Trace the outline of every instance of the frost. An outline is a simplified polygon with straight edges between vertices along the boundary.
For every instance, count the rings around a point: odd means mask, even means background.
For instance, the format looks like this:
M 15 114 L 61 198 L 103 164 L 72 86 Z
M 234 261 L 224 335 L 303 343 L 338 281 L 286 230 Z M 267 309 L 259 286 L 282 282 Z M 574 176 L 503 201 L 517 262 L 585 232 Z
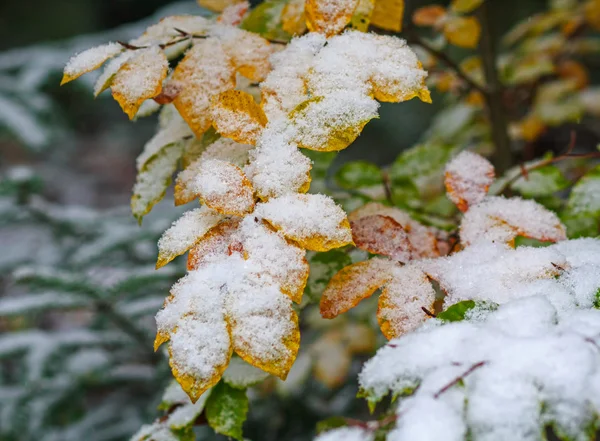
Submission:
M 562 317 L 545 298 L 536 296 L 508 303 L 478 322 L 462 322 L 422 328 L 416 332 L 394 340 L 365 365 L 359 379 L 363 391 L 373 400 L 378 400 L 389 392 L 397 393 L 421 385 L 412 395 L 399 399 L 396 427 L 388 436 L 395 441 L 419 439 L 462 439 L 462 434 L 469 432 L 474 441 L 503 439 L 526 440 L 539 439 L 546 424 L 552 424 L 557 430 L 572 439 L 584 439 L 584 431 L 594 423 L 598 411 L 595 387 L 600 370 L 600 357 L 598 353 L 598 330 L 600 326 L 600 310 L 577 311 Z
M 71 81 L 86 73 L 96 69 L 109 59 L 124 51 L 124 47 L 118 43 L 108 43 L 103 45 L 88 49 L 72 57 L 64 68 L 64 76 L 61 84 Z

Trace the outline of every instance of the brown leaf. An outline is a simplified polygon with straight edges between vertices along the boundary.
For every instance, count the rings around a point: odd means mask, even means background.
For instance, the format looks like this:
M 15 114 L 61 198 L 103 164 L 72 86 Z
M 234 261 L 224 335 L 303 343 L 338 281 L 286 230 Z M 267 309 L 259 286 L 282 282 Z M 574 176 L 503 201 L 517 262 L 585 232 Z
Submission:
M 351 225 L 353 240 L 358 247 L 371 253 L 388 256 L 394 260 L 404 263 L 408 262 L 411 258 L 411 246 L 407 234 L 401 225 L 391 217 L 377 214 L 376 215 L 366 216 L 352 222 Z

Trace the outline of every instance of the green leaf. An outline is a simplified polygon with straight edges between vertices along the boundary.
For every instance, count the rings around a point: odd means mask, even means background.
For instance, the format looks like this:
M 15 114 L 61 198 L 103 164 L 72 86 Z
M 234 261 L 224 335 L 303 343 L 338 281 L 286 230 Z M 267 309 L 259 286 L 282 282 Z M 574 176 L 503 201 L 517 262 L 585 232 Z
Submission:
M 150 212 L 153 206 L 157 203 L 165 196 L 166 192 L 172 181 L 172 176 L 177 167 L 177 164 L 183 153 L 183 142 L 175 142 L 164 147 L 157 153 L 150 158 L 148 160 L 138 174 L 133 190 L 133 195 L 131 201 L 131 206 L 132 212 L 140 224 L 144 216 Z
M 552 245 L 552 242 L 544 241 L 540 241 L 536 239 L 524 237 L 522 236 L 517 236 L 515 239 L 515 248 L 522 247 L 520 246 L 539 247 L 546 247 Z
M 236 389 L 221 381 L 213 389 L 206 404 L 206 417 L 209 425 L 218 433 L 242 441 L 243 439 L 242 427 L 247 415 L 249 405 L 245 390 Z
M 564 177 L 562 173 L 557 167 L 552 165 L 530 171 L 526 179 L 523 175 L 515 181 L 511 187 L 523 195 L 528 198 L 547 196 L 551 195 L 556 192 L 566 188 L 570 185 L 570 182 Z
M 477 307 L 478 309 L 490 311 L 497 309 L 498 305 L 490 302 L 483 302 L 470 300 L 466 300 L 455 304 L 451 306 L 444 311 L 438 314 L 437 318 L 444 321 L 449 322 L 464 321 L 466 313 Z
M 568 204 L 568 208 L 571 214 L 576 215 L 585 215 L 597 218 L 600 216 L 600 167 L 599 165 L 581 178 L 574 187 L 569 197 Z
M 363 187 L 370 187 L 383 184 L 383 182 L 380 168 L 374 164 L 364 161 L 356 161 L 346 163 L 339 169 L 335 175 L 336 182 L 341 187 L 347 189 L 357 189 Z
M 266 0 L 251 10 L 248 15 L 241 24 L 241 28 L 258 34 L 269 40 L 288 41 L 293 37 L 283 30 L 281 17 L 283 9 L 288 1 L 282 0 Z
M 305 292 L 312 302 L 319 302 L 322 293 L 329 281 L 338 271 L 352 263 L 351 257 L 346 253 L 340 250 L 335 249 L 329 251 L 315 254 L 309 257 L 310 271 Z
M 600 235 L 600 219 L 585 214 L 577 215 L 572 215 L 568 212 L 561 215 L 561 220 L 566 227 L 568 236 L 571 239 L 582 237 L 594 237 Z
M 317 435 L 318 434 L 334 429 L 347 426 L 347 422 L 344 417 L 334 416 L 318 422 L 316 428 Z
M 600 289 L 599 287 L 595 294 L 594 299 L 594 303 L 593 301 L 594 308 L 599 309 L 600 309 Z
M 449 146 L 435 143 L 418 145 L 405 151 L 397 157 L 390 169 L 390 175 L 393 183 L 402 182 L 406 179 L 412 179 L 433 174 L 443 174 L 443 170 L 451 155 L 453 148 Z

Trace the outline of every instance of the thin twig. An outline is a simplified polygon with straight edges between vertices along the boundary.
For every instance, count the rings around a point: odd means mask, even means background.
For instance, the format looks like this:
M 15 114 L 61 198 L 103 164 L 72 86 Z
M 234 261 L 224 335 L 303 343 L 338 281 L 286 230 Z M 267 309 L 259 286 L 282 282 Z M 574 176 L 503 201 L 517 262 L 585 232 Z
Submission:
M 430 311 L 426 308 L 425 307 L 421 307 L 422 311 L 427 315 L 430 317 L 435 318 L 438 316 L 434 313 Z
M 386 171 L 382 171 L 381 173 L 384 189 L 385 195 L 387 200 L 391 205 L 395 205 L 394 203 L 392 191 L 392 187 L 390 177 L 388 172 Z
M 484 366 L 488 362 L 482 361 L 473 365 L 468 369 L 464 373 L 457 377 L 437 392 L 432 396 L 437 399 L 443 394 L 460 382 L 464 380 L 465 377 L 469 375 L 476 370 Z
M 474 81 L 462 70 L 460 66 L 445 53 L 436 49 L 426 42 L 414 32 L 410 32 L 409 43 L 420 46 L 436 58 L 443 62 L 449 68 L 460 78 L 473 89 L 478 91 L 486 96 L 488 93 L 487 89 Z

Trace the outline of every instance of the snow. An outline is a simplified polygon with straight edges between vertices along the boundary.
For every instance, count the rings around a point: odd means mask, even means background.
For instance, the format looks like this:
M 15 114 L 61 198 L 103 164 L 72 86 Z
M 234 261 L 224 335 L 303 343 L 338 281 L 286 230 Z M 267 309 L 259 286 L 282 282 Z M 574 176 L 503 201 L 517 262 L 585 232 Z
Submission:
M 479 155 L 469 151 L 463 151 L 448 163 L 445 170 L 446 175 L 445 180 L 448 196 L 463 212 L 469 207 L 478 204 L 484 199 L 490 186 L 494 181 L 495 174 L 493 165 L 487 160 Z
M 73 80 L 86 73 L 98 68 L 109 59 L 124 51 L 124 47 L 118 43 L 111 42 L 106 44 L 105 44 L 88 49 L 74 56 L 69 60 L 64 69 L 65 78 L 64 78 L 62 83 Z
M 364 366 L 359 378 L 361 386 L 375 401 L 390 392 L 401 392 L 407 387 L 421 386 L 412 396 L 400 398 L 397 410 L 397 426 L 392 433 L 395 441 L 422 439 L 458 440 L 467 429 L 474 441 L 508 439 L 517 441 L 538 439 L 546 423 L 552 423 L 572 439 L 580 439 L 598 411 L 595 385 L 600 371 L 600 356 L 597 345 L 600 334 L 590 335 L 582 334 L 580 330 L 590 327 L 600 329 L 600 310 L 576 311 L 562 319 L 545 297 L 536 296 L 507 303 L 480 322 L 463 322 L 424 327 L 416 332 L 392 341 Z
M 247 164 L 249 157 L 249 153 L 254 147 L 247 144 L 241 144 L 230 139 L 222 137 L 210 144 L 200 156 L 200 160 L 203 161 L 211 159 L 216 159 L 229 162 L 241 168 Z
M 109 87 L 116 74 L 123 65 L 127 62 L 135 55 L 135 51 L 127 51 L 114 58 L 107 63 L 102 73 L 98 78 L 95 83 L 94 88 L 94 96 L 98 96 L 98 95 Z
M 268 378 L 269 374 L 247 363 L 240 358 L 234 356 L 231 360 L 229 365 L 223 374 L 223 381 L 233 387 L 244 389 L 261 382 L 267 378 Z
M 487 197 L 480 203 L 469 209 L 465 214 L 460 227 L 461 244 L 467 245 L 483 238 L 488 241 L 509 243 L 519 235 L 540 240 L 554 242 L 566 239 L 565 227 L 555 214 L 533 200 L 527 200 L 516 197 L 508 199 L 498 196 Z
M 223 214 L 242 215 L 252 211 L 254 207 L 254 201 L 253 188 L 241 169 L 234 165 L 224 161 L 212 159 L 210 160 L 202 161 L 198 169 L 198 172 L 191 183 L 191 190 L 199 195 L 201 200 L 210 207 Z
M 177 118 L 173 118 L 167 126 L 161 129 L 146 143 L 142 152 L 137 158 L 136 163 L 138 172 L 141 171 L 150 159 L 161 151 L 165 146 L 183 141 L 187 137 L 192 137 L 193 134 L 186 123 L 179 117 Z
M 329 197 L 322 195 L 289 194 L 279 197 L 257 205 L 255 215 L 263 218 L 277 228 L 281 230 L 286 237 L 305 243 L 314 239 L 322 239 L 324 248 L 333 243 L 347 244 L 352 242 L 350 228 L 343 228 L 347 220 L 345 212 Z M 310 250 L 314 247 L 305 247 Z
M 166 230 L 158 241 L 159 257 L 159 261 L 166 260 L 166 262 L 161 262 L 161 266 L 167 263 L 175 257 L 184 253 L 194 246 L 203 236 L 221 221 L 225 217 L 205 206 L 185 213 Z

